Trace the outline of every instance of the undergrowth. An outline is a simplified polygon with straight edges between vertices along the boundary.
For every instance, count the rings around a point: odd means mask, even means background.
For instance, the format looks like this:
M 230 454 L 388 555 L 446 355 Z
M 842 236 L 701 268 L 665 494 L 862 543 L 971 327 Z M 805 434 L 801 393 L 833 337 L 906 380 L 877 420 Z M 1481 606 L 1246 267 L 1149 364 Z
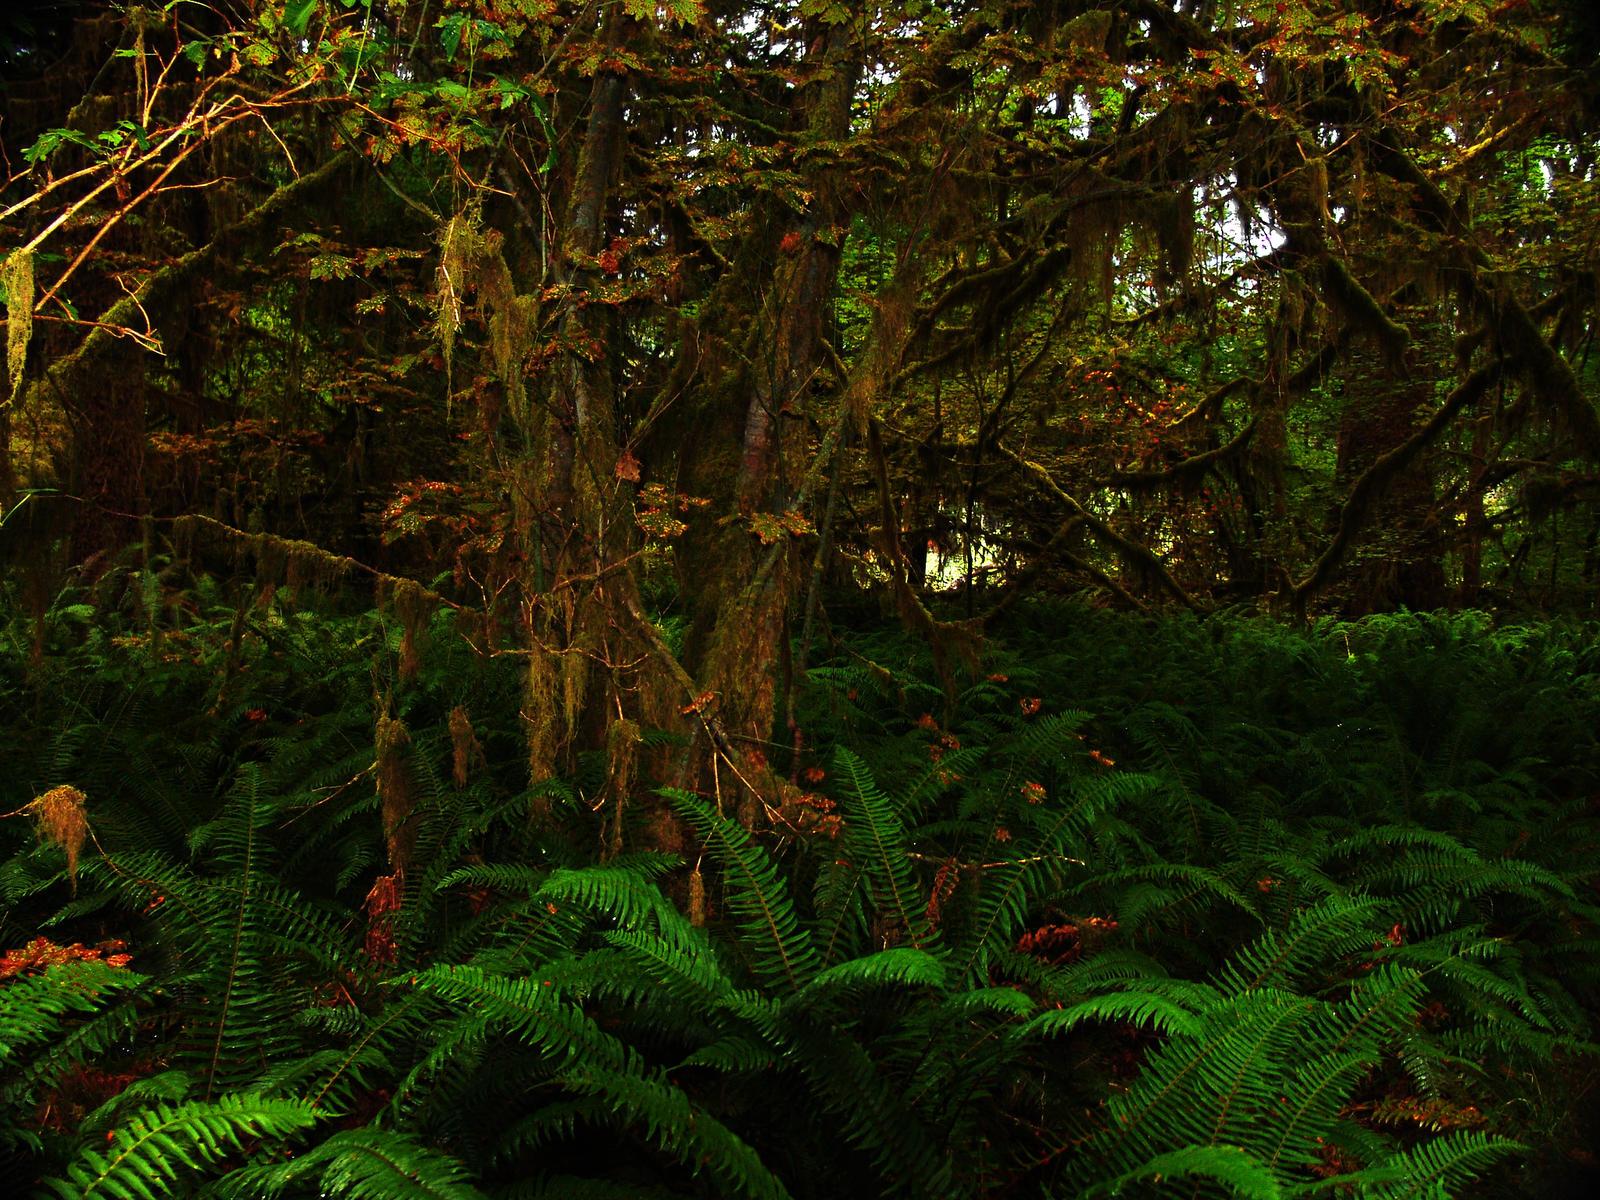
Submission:
M 1400 615 L 1298 630 L 1243 619 L 1144 619 L 1062 607 L 1022 609 L 955 694 L 901 633 L 842 633 L 797 699 L 805 749 L 792 768 L 820 821 L 748 832 L 695 792 L 661 792 L 698 847 L 693 862 L 650 850 L 627 828 L 618 854 L 603 806 L 604 762 L 580 760 L 563 779 L 526 780 L 515 668 L 436 628 L 415 681 L 394 675 L 400 636 L 378 613 L 310 614 L 271 598 L 242 607 L 202 587 L 179 625 L 151 631 L 63 597 L 38 631 L 17 617 L 0 628 L 0 731 L 9 746 L 0 812 L 0 1150 L 12 1179 L 48 1195 L 277 1197 L 1432 1196 L 1545 1193 L 1562 1185 L 1593 1088 L 1600 638 L 1582 626 L 1493 627 L 1485 617 Z M 75 866 L 37 799 L 56 789 L 57 814 L 84 824 Z

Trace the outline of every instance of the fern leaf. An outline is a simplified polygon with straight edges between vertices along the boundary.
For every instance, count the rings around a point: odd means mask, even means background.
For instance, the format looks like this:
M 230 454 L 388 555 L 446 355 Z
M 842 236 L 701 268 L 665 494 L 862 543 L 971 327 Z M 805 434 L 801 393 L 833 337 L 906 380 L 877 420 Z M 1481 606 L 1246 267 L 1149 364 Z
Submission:
M 1455 1190 L 1471 1182 L 1496 1163 L 1523 1150 L 1520 1143 L 1474 1131 L 1458 1131 L 1419 1144 L 1359 1172 L 1327 1178 L 1294 1190 L 1294 1195 L 1345 1194 L 1353 1184 L 1362 1200 L 1446 1200 Z
M 800 1004 L 814 1004 L 823 998 L 859 989 L 896 985 L 943 988 L 946 977 L 945 967 L 940 959 L 921 950 L 899 947 L 844 962 L 823 971 L 809 982 L 796 999 Z
M 310 1106 L 299 1101 L 263 1098 L 252 1094 L 232 1094 L 210 1101 L 197 1101 L 175 1106 L 155 1104 L 131 1118 L 102 1150 L 87 1148 L 65 1170 L 64 1177 L 44 1180 L 44 1184 L 65 1200 L 86 1200 L 99 1196 L 148 1200 L 178 1192 L 180 1181 L 197 1174 L 260 1139 L 281 1139 L 314 1123 L 315 1118 Z
M 677 932 L 679 941 L 694 935 L 688 922 L 637 866 L 589 865 L 580 869 L 558 868 L 538 889 L 534 899 L 549 904 L 575 904 L 610 917 L 622 928 L 639 928 L 650 922 L 659 929 Z
M 99 1012 L 106 998 L 118 992 L 137 991 L 148 981 L 143 975 L 93 960 L 56 965 L 38 975 L 16 978 L 0 989 L 0 1064 L 6 1064 L 23 1047 L 58 1040 L 68 1019 Z
M 841 799 L 845 817 L 845 842 L 847 854 L 865 863 L 880 915 L 887 918 L 896 930 L 904 931 L 914 947 L 922 948 L 935 940 L 925 918 L 926 903 L 913 878 L 904 828 L 891 800 L 877 786 L 863 761 L 842 746 L 835 753 L 835 770 L 848 782 Z
M 1239 952 L 1218 975 L 1218 982 L 1229 991 L 1242 991 L 1275 983 L 1293 983 L 1310 967 L 1320 968 L 1344 954 L 1370 944 L 1378 924 L 1379 902 L 1362 897 L 1328 896 L 1294 915 L 1286 930 L 1270 930 Z
M 1065 1009 L 1053 1010 L 1040 1014 L 1015 1031 L 1014 1037 L 1019 1040 L 1046 1035 L 1059 1035 L 1090 1021 L 1119 1021 L 1149 1026 L 1165 1034 L 1198 1034 L 1203 1026 L 1195 1014 L 1165 997 L 1147 992 L 1129 990 L 1115 992 L 1084 1001 Z
M 585 1063 L 562 1076 L 562 1083 L 570 1089 L 603 1098 L 612 1114 L 622 1119 L 630 1128 L 641 1129 L 652 1142 L 696 1172 L 707 1174 L 716 1182 L 719 1196 L 745 1196 L 755 1200 L 789 1200 L 789 1192 L 762 1162 L 756 1152 L 727 1127 L 690 1101 L 686 1094 L 655 1073 L 647 1073 L 634 1061 L 628 1070 L 610 1070 Z
M 415 985 L 421 992 L 440 997 L 459 1012 L 497 1024 L 559 1065 L 579 1058 L 598 1067 L 622 1067 L 625 1052 L 618 1041 L 600 1029 L 581 1009 L 538 978 L 507 978 L 470 965 L 436 965 L 415 977 Z
M 271 1196 L 290 1183 L 315 1180 L 319 1197 L 347 1197 L 351 1200 L 484 1200 L 484 1194 L 472 1184 L 468 1170 L 457 1159 L 425 1145 L 407 1133 L 370 1127 L 337 1132 L 309 1151 L 281 1167 L 256 1174 L 249 1184 Z M 236 1179 L 230 1176 L 226 1183 L 236 1185 Z
M 1085 1198 L 1119 1194 L 1130 1184 L 1148 1180 L 1158 1184 L 1178 1178 L 1203 1178 L 1222 1184 L 1234 1195 L 1251 1200 L 1278 1200 L 1283 1194 L 1275 1175 L 1255 1156 L 1240 1147 L 1221 1145 L 1195 1145 L 1158 1155 L 1140 1166 L 1085 1193 Z
M 764 982 L 795 993 L 817 973 L 818 959 L 809 935 L 799 923 L 791 898 L 771 859 L 745 830 L 690 793 L 666 788 L 662 793 L 694 827 L 701 840 L 722 868 L 728 904 L 740 919 L 740 927 L 751 946 L 753 965 Z
M 919 1117 L 904 1089 L 882 1069 L 848 1032 L 831 1023 L 810 1021 L 801 1016 L 788 1031 L 793 1060 L 827 1110 L 838 1117 L 841 1136 L 872 1155 L 884 1177 L 914 1196 L 941 1197 L 954 1194 L 950 1156 Z

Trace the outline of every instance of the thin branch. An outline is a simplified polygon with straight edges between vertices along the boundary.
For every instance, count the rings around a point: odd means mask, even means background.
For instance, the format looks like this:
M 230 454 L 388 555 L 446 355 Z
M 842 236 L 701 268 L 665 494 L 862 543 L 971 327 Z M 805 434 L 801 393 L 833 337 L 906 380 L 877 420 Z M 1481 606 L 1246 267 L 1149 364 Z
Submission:
M 1402 443 L 1382 455 L 1357 479 L 1341 511 L 1339 528 L 1333 540 L 1304 579 L 1294 586 L 1289 598 L 1294 612 L 1303 615 L 1308 600 L 1326 584 L 1342 561 L 1369 514 L 1372 504 L 1394 478 L 1412 462 L 1444 429 L 1457 414 L 1480 398 L 1508 366 L 1507 360 L 1498 360 L 1478 369 L 1456 388 L 1427 422 Z
M 1151 550 L 1128 539 L 1091 512 L 1062 488 L 1042 465 L 1022 457 L 1003 446 L 996 446 L 997 450 L 1006 458 L 1030 474 L 1056 499 L 1076 515 L 1081 516 L 1088 527 L 1099 539 L 1112 547 L 1137 569 L 1151 575 L 1177 600 L 1192 611 L 1201 612 L 1198 604 L 1174 578 Z

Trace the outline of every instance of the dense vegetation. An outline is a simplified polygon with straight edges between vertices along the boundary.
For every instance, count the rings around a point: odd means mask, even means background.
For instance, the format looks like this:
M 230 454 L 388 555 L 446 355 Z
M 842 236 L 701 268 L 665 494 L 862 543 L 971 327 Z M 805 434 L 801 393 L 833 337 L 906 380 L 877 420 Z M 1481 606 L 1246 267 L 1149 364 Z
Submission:
M 1530 1195 L 1585 1183 L 1596 1070 L 1596 797 L 1600 795 L 1600 359 L 1600 10 L 1586 0 L 34 0 L 0 5 L 0 297 L 7 319 L 0 476 L 0 1153 L 10 1176 L 59 1196 L 664 1196 Z
M 4 827 L 0 1124 L 14 1171 L 41 1171 L 60 1196 L 182 1194 L 205 1179 L 228 1196 L 1088 1195 L 1162 1177 L 1214 1182 L 1243 1195 L 1445 1195 L 1484 1172 L 1502 1194 L 1550 1194 L 1585 1143 L 1598 968 L 1592 875 L 1600 840 L 1600 637 L 1573 627 L 1491 629 L 1482 617 L 1380 617 L 1293 634 L 1266 622 L 1139 618 L 1067 608 L 1022 609 L 947 722 L 927 652 L 893 629 L 853 634 L 812 671 L 802 710 L 822 736 L 798 773 L 808 791 L 753 839 L 708 796 L 672 791 L 669 801 L 694 834 L 693 860 L 634 849 L 644 818 L 604 802 L 617 761 L 586 755 L 570 777 L 529 788 L 520 763 L 514 668 L 472 665 L 445 629 L 373 739 L 373 672 L 396 669 L 401 633 L 377 612 L 320 617 L 272 601 L 239 615 L 202 597 L 196 616 L 173 630 L 106 630 L 86 596 L 50 614 L 47 668 L 28 670 L 29 632 L 14 624 L 1 650 L 12 686 L 0 700 L 12 808 L 48 782 L 71 779 L 82 794 L 35 803 L 39 828 Z M 408 861 L 404 888 L 385 868 L 385 841 Z M 639 757 L 684 746 L 648 736 Z

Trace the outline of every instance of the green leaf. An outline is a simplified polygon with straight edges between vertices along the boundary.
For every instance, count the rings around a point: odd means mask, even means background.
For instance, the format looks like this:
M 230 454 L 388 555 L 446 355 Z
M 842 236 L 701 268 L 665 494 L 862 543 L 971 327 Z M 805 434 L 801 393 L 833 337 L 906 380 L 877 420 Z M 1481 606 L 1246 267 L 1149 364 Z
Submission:
M 859 958 L 847 960 L 816 975 L 800 993 L 802 999 L 813 1003 L 821 997 L 859 989 L 892 986 L 940 988 L 945 985 L 946 975 L 944 964 L 937 958 L 919 949 L 896 947 Z
M 34 144 L 23 151 L 23 159 L 31 164 L 36 164 L 47 159 L 63 146 L 69 144 L 78 145 L 93 150 L 99 149 L 94 139 L 76 130 L 61 128 L 49 130 L 40 135 Z
M 767 985 L 786 991 L 797 991 L 818 972 L 819 962 L 808 931 L 799 922 L 789 890 L 774 861 L 749 833 L 690 792 L 668 788 L 660 791 L 694 828 L 705 847 L 721 868 L 728 909 L 736 918 L 752 956 L 752 966 Z
M 1040 1034 L 1062 1034 L 1088 1021 L 1110 1021 L 1150 1027 L 1166 1034 L 1199 1034 L 1202 1022 L 1195 1015 L 1166 997 L 1128 989 L 1091 999 L 1061 1010 L 1050 1010 L 1034 1018 L 1018 1029 L 1015 1035 L 1021 1041 Z
M 447 58 L 453 60 L 458 49 L 469 20 L 467 16 L 458 13 L 440 19 L 434 26 L 440 30 L 440 42 Z
M 318 0 L 289 0 L 285 10 L 284 24 L 293 34 L 302 35 L 307 28 L 311 17 L 317 6 Z

